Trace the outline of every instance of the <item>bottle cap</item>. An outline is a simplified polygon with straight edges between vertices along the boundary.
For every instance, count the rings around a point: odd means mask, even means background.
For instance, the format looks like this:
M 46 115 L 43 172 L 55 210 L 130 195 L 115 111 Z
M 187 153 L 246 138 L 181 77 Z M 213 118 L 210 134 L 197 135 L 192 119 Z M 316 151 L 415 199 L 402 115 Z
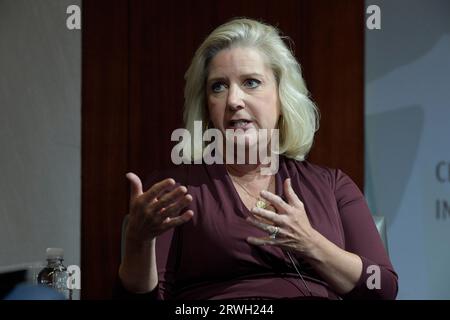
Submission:
M 62 259 L 64 254 L 64 250 L 61 248 L 48 248 L 47 247 L 46 252 L 47 259 Z

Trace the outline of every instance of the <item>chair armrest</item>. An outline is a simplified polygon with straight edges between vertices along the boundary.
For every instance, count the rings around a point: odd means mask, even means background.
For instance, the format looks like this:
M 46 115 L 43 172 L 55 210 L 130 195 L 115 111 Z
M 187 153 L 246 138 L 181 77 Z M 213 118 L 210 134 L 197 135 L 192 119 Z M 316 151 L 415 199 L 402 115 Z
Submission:
M 378 215 L 373 215 L 373 218 L 378 231 L 382 240 L 387 253 L 389 254 L 388 249 L 387 237 L 386 226 L 386 221 L 384 216 Z

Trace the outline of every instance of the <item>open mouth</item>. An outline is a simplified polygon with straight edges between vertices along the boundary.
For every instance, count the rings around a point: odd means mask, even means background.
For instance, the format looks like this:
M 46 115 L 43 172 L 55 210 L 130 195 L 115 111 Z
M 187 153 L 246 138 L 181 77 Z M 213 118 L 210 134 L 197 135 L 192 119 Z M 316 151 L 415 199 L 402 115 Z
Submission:
M 226 129 L 234 129 L 232 130 L 240 129 L 245 130 L 249 129 L 253 127 L 253 121 L 245 119 L 239 119 L 235 120 L 231 120 L 229 121 Z

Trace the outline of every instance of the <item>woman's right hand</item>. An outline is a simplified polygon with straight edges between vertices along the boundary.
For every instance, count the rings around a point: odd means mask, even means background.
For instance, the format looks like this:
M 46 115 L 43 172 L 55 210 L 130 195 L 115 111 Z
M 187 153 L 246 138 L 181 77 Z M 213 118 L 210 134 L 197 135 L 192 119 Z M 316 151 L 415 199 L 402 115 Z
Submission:
M 187 210 L 180 214 L 192 201 L 192 196 L 188 194 L 186 186 L 180 186 L 173 188 L 176 184 L 174 180 L 170 178 L 161 181 L 151 186 L 147 191 L 143 192 L 142 187 L 142 183 L 139 177 L 133 173 L 128 173 L 126 176 L 129 180 L 131 184 L 129 218 L 125 237 L 127 244 L 140 246 L 150 245 L 155 238 L 169 229 L 180 225 L 190 220 L 194 214 L 192 210 Z M 166 193 L 163 192 L 174 189 Z

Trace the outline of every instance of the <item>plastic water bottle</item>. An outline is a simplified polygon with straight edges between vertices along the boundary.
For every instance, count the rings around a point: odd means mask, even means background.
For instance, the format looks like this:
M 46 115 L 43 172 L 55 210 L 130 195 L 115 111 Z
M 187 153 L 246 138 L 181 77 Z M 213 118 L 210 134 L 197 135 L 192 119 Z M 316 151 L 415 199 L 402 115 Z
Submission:
M 47 258 L 47 265 L 39 272 L 37 280 L 39 284 L 52 288 L 62 294 L 67 300 L 72 300 L 72 291 L 67 286 L 67 282 L 69 275 L 66 268 L 63 263 L 63 257 L 64 253 L 63 249 L 59 248 L 47 248 L 46 252 Z

